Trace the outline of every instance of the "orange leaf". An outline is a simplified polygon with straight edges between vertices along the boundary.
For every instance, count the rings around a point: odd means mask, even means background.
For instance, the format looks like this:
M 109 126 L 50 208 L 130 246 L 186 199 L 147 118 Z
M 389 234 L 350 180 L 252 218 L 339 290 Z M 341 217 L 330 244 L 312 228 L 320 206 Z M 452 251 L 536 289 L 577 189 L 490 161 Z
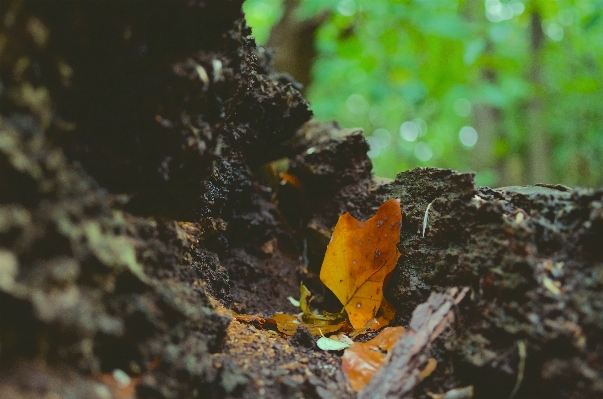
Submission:
M 351 387 L 356 391 L 362 389 L 371 379 L 376 372 L 386 360 L 387 354 L 393 347 L 399 338 L 405 331 L 403 327 L 386 327 L 373 339 L 364 343 L 356 342 L 349 348 L 345 350 L 342 360 L 342 369 L 345 372 Z
M 348 331 L 350 328 L 345 319 L 340 320 L 328 321 L 305 322 L 299 320 L 298 316 L 295 316 L 279 313 L 270 318 L 266 318 L 255 315 L 238 314 L 233 311 L 233 316 L 238 320 L 245 323 L 252 324 L 258 328 L 264 329 L 277 330 L 282 333 L 289 336 L 294 334 L 297 329 L 300 325 L 306 326 L 313 336 L 318 336 L 339 331 Z
M 376 331 L 390 324 L 390 322 L 394 319 L 395 315 L 395 309 L 392 304 L 388 302 L 384 297 L 382 300 L 381 306 L 378 312 L 377 316 L 368 321 L 364 327 L 360 329 L 357 329 L 350 333 L 350 337 L 353 338 L 366 333 L 370 331 Z
M 275 314 L 271 319 L 275 321 L 278 329 L 282 333 L 288 335 L 293 335 L 297 329 L 299 327 L 300 323 L 297 317 L 285 314 Z
M 299 326 L 302 325 L 306 327 L 313 336 L 322 336 L 320 335 L 339 331 L 346 328 L 345 320 L 336 321 L 329 323 L 325 322 L 321 323 L 314 323 L 300 322 L 297 316 L 292 316 L 284 314 L 276 314 L 270 320 L 276 321 L 277 329 L 282 333 L 288 335 L 293 335 Z
M 301 192 L 305 192 L 305 187 L 297 177 L 291 174 L 287 173 L 279 173 L 279 177 L 283 180 L 281 181 L 292 185 L 294 187 Z
M 272 327 L 275 324 L 273 320 L 265 318 L 255 315 L 239 314 L 233 311 L 232 312 L 233 317 L 239 321 L 242 322 L 255 325 L 258 328 L 264 329 Z
M 358 221 L 348 213 L 340 216 L 327 249 L 320 273 L 320 279 L 337 297 L 342 303 L 348 314 L 350 322 L 355 329 L 360 329 L 375 316 L 381 304 L 383 297 L 383 283 L 395 267 L 400 254 L 397 248 L 400 238 L 400 231 L 402 218 L 399 199 L 393 199 L 382 204 L 375 215 L 365 222 Z
M 376 319 L 376 323 L 370 326 L 371 329 L 376 330 L 382 327 L 386 326 L 394 319 L 396 311 L 392 304 L 388 302 L 384 297 L 381 304 L 381 313 Z

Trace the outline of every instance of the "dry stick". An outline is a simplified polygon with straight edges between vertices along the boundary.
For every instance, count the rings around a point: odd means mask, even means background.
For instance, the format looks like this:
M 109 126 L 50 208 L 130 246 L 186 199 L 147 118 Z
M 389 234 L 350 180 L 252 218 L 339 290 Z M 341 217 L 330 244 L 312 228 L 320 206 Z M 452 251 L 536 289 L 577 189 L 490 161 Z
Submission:
M 424 239 L 428 221 L 428 214 L 430 209 L 432 205 L 435 201 L 435 199 L 429 203 L 426 209 L 424 216 L 422 232 L 422 236 Z
M 517 342 L 519 357 L 519 361 L 517 377 L 516 383 L 513 390 L 510 395 L 508 399 L 513 399 L 520 387 L 523 380 L 524 375 L 525 371 L 525 362 L 527 353 L 525 341 L 521 340 Z
M 415 309 L 407 332 L 401 336 L 393 349 L 387 362 L 380 368 L 372 379 L 359 393 L 358 398 L 364 399 L 403 398 L 420 382 L 420 372 L 424 367 L 429 357 L 428 353 L 432 343 L 454 320 L 454 306 L 460 302 L 468 291 L 469 287 L 461 288 L 450 288 L 444 293 L 432 293 L 428 300 Z

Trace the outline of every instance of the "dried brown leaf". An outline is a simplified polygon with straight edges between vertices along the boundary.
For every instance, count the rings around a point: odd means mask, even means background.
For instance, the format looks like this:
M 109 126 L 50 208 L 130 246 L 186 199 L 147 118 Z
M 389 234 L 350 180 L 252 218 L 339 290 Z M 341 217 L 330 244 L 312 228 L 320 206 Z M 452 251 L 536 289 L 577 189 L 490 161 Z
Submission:
M 395 267 L 400 254 L 397 248 L 400 238 L 400 231 L 402 218 L 399 199 L 395 199 L 384 202 L 374 216 L 365 222 L 358 221 L 348 213 L 340 216 L 327 249 L 320 273 L 320 277 L 323 282 L 340 300 L 348 314 L 350 322 L 355 329 L 361 329 L 375 316 L 382 302 L 383 296 L 383 283 Z

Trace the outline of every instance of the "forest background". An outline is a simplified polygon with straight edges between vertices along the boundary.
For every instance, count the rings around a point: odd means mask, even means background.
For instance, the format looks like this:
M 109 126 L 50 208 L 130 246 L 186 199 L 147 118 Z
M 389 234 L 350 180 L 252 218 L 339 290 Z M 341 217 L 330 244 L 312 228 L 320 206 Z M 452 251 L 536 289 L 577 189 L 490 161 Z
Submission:
M 475 171 L 478 185 L 499 186 L 546 183 L 574 186 L 603 186 L 603 0 L 247 0 L 244 6 L 248 21 L 259 44 L 276 47 L 275 68 L 288 72 L 301 83 L 317 120 L 337 120 L 344 127 L 362 127 L 371 146 L 370 155 L 377 176 L 393 178 L 397 172 L 420 166 L 451 168 L 461 171 Z

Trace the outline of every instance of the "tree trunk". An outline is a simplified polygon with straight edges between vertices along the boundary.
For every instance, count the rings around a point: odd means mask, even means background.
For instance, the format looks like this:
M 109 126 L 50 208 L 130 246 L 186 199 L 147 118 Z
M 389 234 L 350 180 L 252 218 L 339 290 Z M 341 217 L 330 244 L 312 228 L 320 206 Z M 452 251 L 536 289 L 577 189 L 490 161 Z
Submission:
M 529 79 L 535 88 L 535 92 L 534 96 L 528 105 L 527 113 L 528 121 L 529 183 L 533 184 L 538 183 L 545 183 L 551 180 L 550 164 L 552 164 L 549 137 L 546 130 L 543 99 L 544 93 L 543 89 L 542 66 L 542 51 L 544 38 L 542 28 L 542 19 L 539 10 L 533 10 L 531 14 L 530 24 L 531 36 L 530 48 L 531 52 L 529 71 Z
M 274 49 L 275 51 L 273 62 L 274 69 L 279 72 L 288 73 L 305 88 L 309 86 L 312 80 L 312 66 L 316 56 L 315 35 L 317 30 L 327 19 L 331 14 L 328 12 L 324 12 L 309 19 L 302 20 L 296 15 L 299 5 L 299 0 L 285 0 L 284 5 L 284 14 L 277 24 L 272 29 L 266 47 Z

